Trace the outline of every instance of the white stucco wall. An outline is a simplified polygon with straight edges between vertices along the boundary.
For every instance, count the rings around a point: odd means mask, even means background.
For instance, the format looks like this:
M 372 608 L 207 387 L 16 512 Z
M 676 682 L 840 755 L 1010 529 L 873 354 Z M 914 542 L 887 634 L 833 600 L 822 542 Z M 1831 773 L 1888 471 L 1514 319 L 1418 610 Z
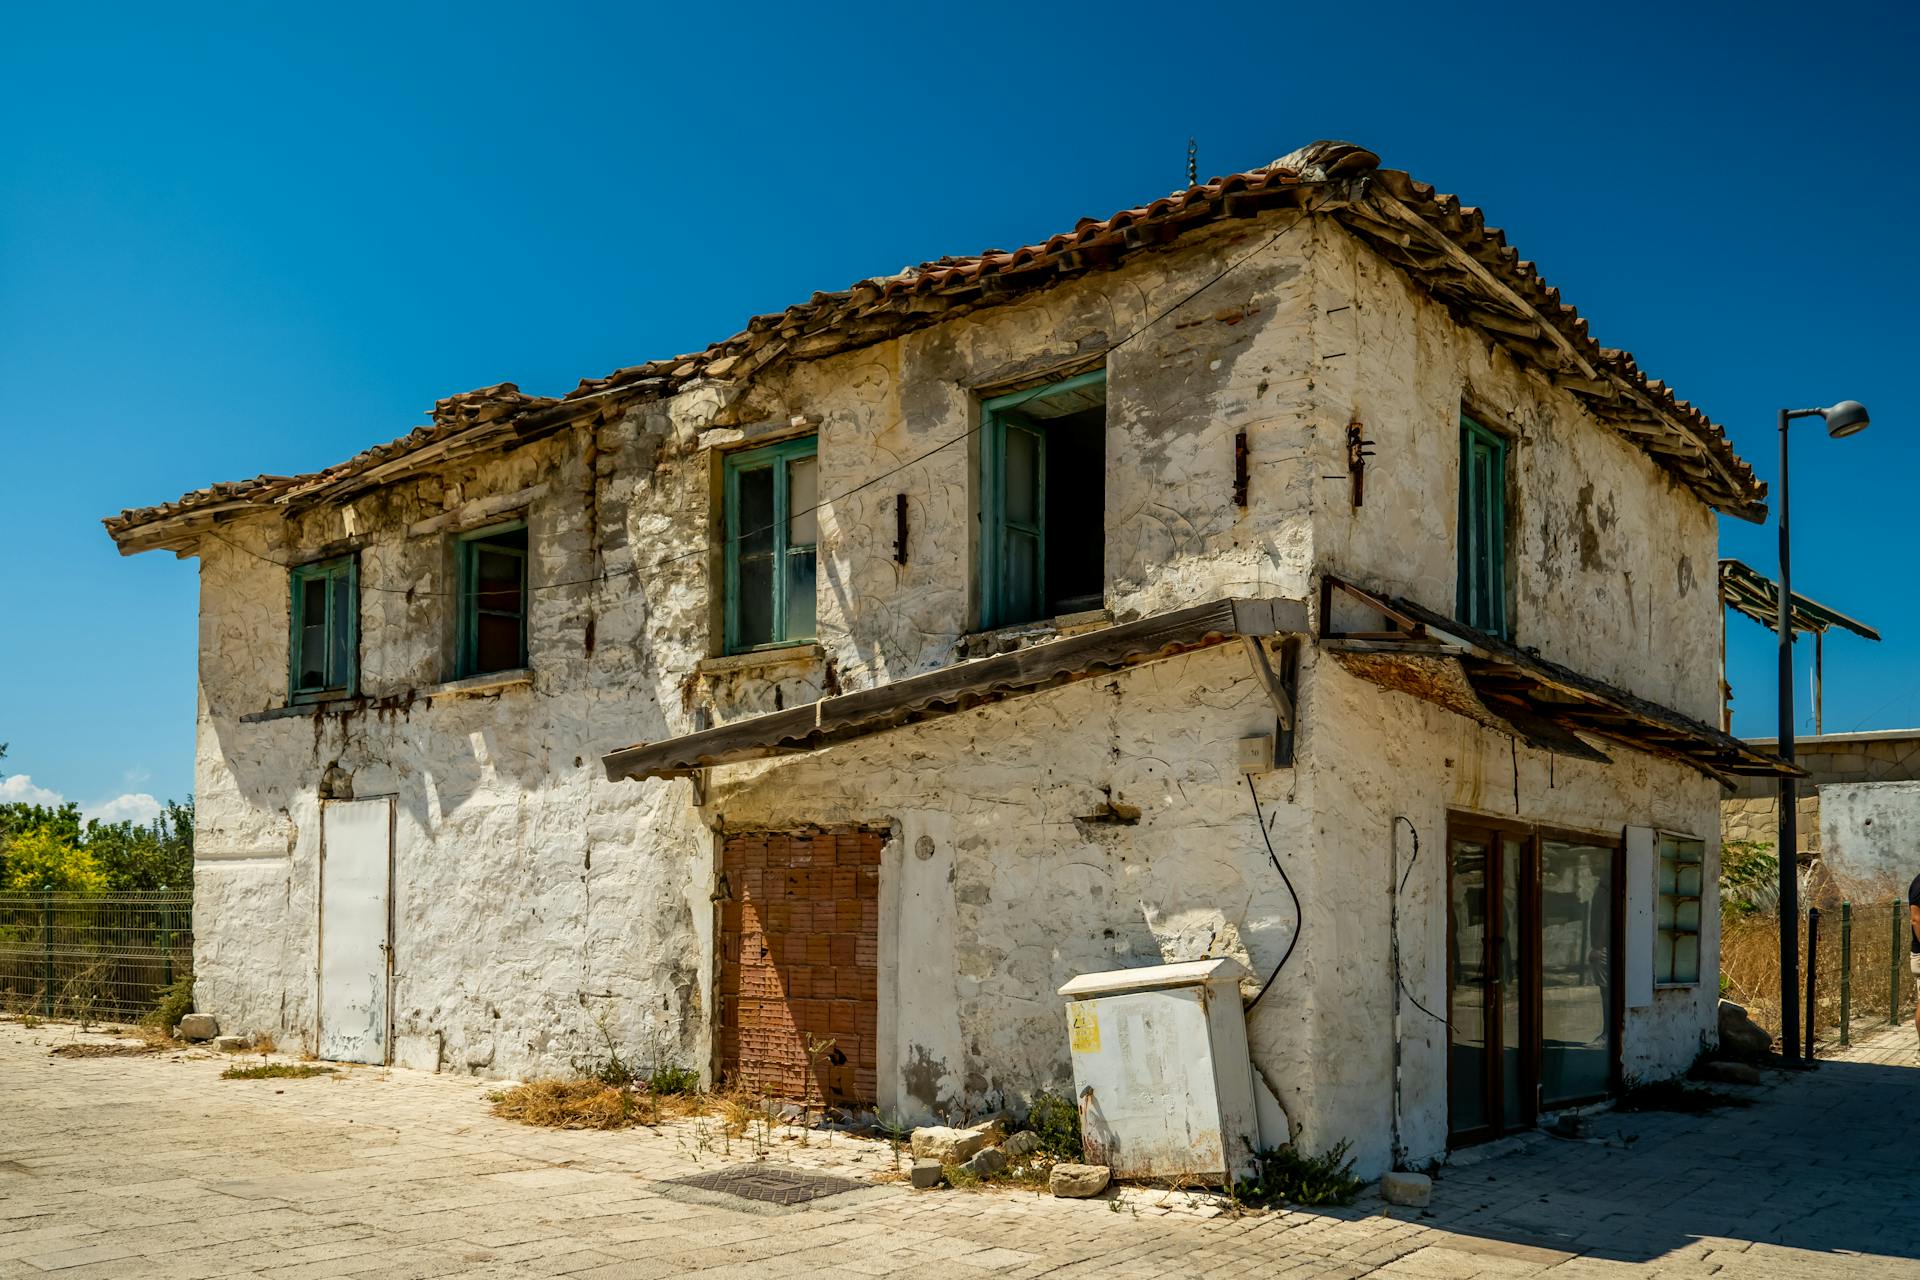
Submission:
M 1509 620 L 1513 643 L 1714 725 L 1721 706 L 1713 656 L 1718 653 L 1717 530 L 1715 514 L 1636 447 L 1588 413 L 1577 397 L 1520 368 L 1483 333 L 1456 324 L 1445 309 L 1354 237 L 1325 238 L 1314 258 L 1316 330 L 1327 370 L 1319 385 L 1329 429 L 1317 436 L 1321 474 L 1346 473 L 1344 425 L 1357 420 L 1372 443 L 1363 506 L 1352 508 L 1344 479 L 1315 487 L 1315 559 L 1320 564 L 1452 615 L 1456 601 L 1459 420 L 1463 411 L 1509 438 Z

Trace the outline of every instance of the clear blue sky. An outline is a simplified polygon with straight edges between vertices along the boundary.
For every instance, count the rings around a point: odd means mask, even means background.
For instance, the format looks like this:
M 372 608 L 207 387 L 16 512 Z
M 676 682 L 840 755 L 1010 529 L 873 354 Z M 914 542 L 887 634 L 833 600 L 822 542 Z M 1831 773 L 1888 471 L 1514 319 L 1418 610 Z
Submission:
M 10 6 L 0 20 L 0 477 L 0 740 L 13 744 L 6 772 L 91 806 L 127 793 L 180 796 L 192 787 L 196 586 L 193 562 L 116 556 L 98 518 L 218 480 L 315 469 L 417 426 L 436 397 L 506 379 L 549 394 L 624 364 L 701 347 L 759 313 L 915 260 L 1028 242 L 1181 185 L 1187 136 L 1198 135 L 1202 175 L 1243 170 L 1314 138 L 1348 138 L 1485 210 L 1614 344 L 1728 426 L 1741 453 L 1771 480 L 1777 407 L 1862 398 L 1879 425 L 1843 443 L 1804 426 L 1795 462 L 1796 586 L 1883 628 L 1884 645 L 1839 638 L 1829 648 L 1827 729 L 1920 725 L 1920 605 L 1905 588 L 1920 441 L 1916 354 L 1916 22 L 1893 7 L 1762 5 L 1614 7 L 1397 5 L 1370 4 L 786 6 L 487 5 L 363 7 Z M 1738 618 L 1731 625 L 1739 731 L 1772 732 L 1770 637 Z M 1726 521 L 1722 549 L 1773 572 L 1772 530 Z

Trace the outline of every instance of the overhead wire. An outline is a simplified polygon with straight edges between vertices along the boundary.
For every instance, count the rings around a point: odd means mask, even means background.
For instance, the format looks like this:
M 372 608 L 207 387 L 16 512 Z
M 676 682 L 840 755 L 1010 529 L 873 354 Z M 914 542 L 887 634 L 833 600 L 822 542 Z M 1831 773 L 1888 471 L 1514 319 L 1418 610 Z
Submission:
M 1097 354 L 1111 355 L 1193 301 L 1245 264 L 1305 224 L 1326 202 L 1316 207 L 1302 207 L 1297 218 L 1117 340 L 1106 344 Z M 788 519 L 811 514 L 863 491 L 975 436 L 982 427 L 978 422 L 960 434 L 939 443 L 912 458 L 840 492 L 821 498 L 804 510 L 788 513 Z M 704 545 L 684 552 L 582 578 L 532 584 L 526 588 L 530 593 L 591 585 L 652 572 L 682 560 L 711 554 L 711 547 Z M 361 582 L 360 589 L 402 595 L 412 598 L 454 596 L 459 593 L 412 587 L 393 587 Z M 283 561 L 256 551 L 208 529 L 206 535 L 246 555 L 284 569 L 298 568 L 298 562 Z M 736 543 L 776 528 L 779 522 L 775 521 L 737 534 L 730 540 Z M 896 419 L 881 431 L 897 426 L 905 419 Z M 1033 395 L 1041 394 L 1045 388 L 1034 388 Z M 1302 182 L 1301 186 L 1324 184 Z

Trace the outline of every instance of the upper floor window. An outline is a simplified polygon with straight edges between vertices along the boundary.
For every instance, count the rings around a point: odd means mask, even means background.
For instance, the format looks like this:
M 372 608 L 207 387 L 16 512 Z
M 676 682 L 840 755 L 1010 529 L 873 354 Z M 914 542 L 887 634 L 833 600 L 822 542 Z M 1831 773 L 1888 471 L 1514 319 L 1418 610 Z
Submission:
M 1460 419 L 1461 463 L 1458 534 L 1458 609 L 1461 622 L 1502 639 L 1508 635 L 1506 572 L 1507 554 L 1507 443 L 1504 438 L 1465 416 Z
M 290 696 L 297 702 L 352 695 L 356 686 L 358 600 L 356 559 L 351 555 L 294 567 L 290 574 Z
M 528 665 L 528 537 L 525 522 L 519 521 L 466 533 L 456 541 L 457 603 L 457 675 L 461 678 L 523 668 Z
M 1663 834 L 1659 844 L 1657 930 L 1654 982 L 1669 985 L 1698 983 L 1700 972 L 1700 940 L 1704 861 L 1704 841 Z
M 981 625 L 985 628 L 1015 625 L 1098 608 L 1104 603 L 1106 371 L 1099 370 L 982 403 L 982 457 L 980 576 Z
M 815 637 L 818 484 L 817 437 L 808 437 L 726 455 L 723 465 L 725 614 L 723 643 L 728 654 L 807 641 Z

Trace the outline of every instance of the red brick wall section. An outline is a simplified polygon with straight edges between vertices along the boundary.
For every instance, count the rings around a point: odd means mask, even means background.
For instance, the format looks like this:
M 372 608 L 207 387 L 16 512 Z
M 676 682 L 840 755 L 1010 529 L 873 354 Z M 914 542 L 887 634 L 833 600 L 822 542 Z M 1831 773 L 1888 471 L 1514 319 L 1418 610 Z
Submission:
M 719 936 L 720 1073 L 723 1080 L 763 1096 L 851 1107 L 871 1107 L 876 1096 L 878 876 L 885 833 L 855 828 L 731 834 L 723 839 L 722 868 L 726 892 L 721 902 Z M 832 1042 L 832 1047 L 809 1058 L 810 1043 Z

